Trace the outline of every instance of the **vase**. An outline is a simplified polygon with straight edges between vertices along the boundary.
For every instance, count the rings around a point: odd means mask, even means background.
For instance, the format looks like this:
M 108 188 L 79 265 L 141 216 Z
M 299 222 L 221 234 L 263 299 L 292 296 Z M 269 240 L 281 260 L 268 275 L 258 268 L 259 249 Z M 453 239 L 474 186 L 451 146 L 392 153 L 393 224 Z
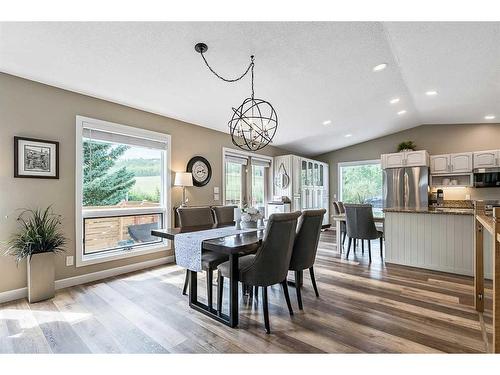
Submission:
M 257 222 L 255 221 L 241 221 L 241 225 L 242 229 L 246 229 L 257 228 Z
M 27 263 L 28 289 L 28 299 L 30 303 L 42 301 L 48 299 L 53 298 L 55 294 L 55 274 L 54 253 L 50 252 L 35 254 L 30 259 L 28 256 Z

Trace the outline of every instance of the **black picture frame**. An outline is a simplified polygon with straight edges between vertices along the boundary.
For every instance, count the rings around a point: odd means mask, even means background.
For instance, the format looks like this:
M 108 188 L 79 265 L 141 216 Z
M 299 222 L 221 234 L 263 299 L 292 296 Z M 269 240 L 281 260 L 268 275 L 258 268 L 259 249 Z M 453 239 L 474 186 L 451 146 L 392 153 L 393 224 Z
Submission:
M 200 182 L 193 178 L 193 185 L 198 187 L 202 187 L 208 184 L 211 179 L 212 173 L 211 165 L 210 164 L 207 159 L 201 156 L 193 156 L 189 161 L 187 165 L 186 172 L 188 172 L 192 173 L 192 170 L 194 165 L 198 160 L 206 165 L 208 169 L 208 173 L 207 177 L 204 181 Z
M 59 142 L 55 141 L 45 140 L 33 138 L 22 137 L 14 136 L 14 178 L 27 178 L 50 179 L 59 179 Z M 20 170 L 19 165 L 20 161 L 22 161 L 24 165 L 26 163 L 25 159 L 19 160 L 19 154 L 20 142 L 24 142 L 27 143 L 32 142 L 40 144 L 46 144 L 47 148 L 51 149 L 55 148 L 55 161 L 54 166 L 50 166 L 50 158 L 49 161 L 50 171 L 47 172 L 47 174 L 42 174 L 45 172 L 37 172 L 37 174 L 27 174 Z M 43 148 L 43 146 L 35 146 L 38 147 Z M 55 170 L 55 174 L 53 175 L 53 170 Z

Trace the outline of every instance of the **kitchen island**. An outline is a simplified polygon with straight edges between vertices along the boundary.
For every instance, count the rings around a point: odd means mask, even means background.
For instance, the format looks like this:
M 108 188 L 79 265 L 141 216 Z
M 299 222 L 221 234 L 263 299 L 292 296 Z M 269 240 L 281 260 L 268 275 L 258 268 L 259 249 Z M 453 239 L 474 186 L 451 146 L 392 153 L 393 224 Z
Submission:
M 396 208 L 385 208 L 385 222 L 384 226 L 386 251 L 385 258 L 386 263 L 391 263 L 470 276 L 474 275 L 474 209 L 462 208 Z M 486 278 L 491 278 L 491 257 L 485 254 L 485 274 Z

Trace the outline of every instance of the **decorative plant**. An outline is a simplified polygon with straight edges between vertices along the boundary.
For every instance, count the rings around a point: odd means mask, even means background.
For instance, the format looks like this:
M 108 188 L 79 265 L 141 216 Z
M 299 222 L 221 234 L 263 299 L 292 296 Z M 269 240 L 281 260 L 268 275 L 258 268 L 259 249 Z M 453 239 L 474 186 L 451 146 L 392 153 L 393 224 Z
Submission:
M 61 223 L 61 216 L 54 214 L 50 206 L 44 210 L 38 209 L 26 209 L 22 211 L 17 219 L 21 224 L 20 230 L 12 236 L 8 243 L 8 254 L 14 256 L 17 263 L 28 257 L 31 261 L 31 257 L 36 254 L 51 252 L 55 253 L 64 251 L 67 240 L 63 234 L 59 230 Z
M 399 144 L 397 148 L 398 153 L 399 152 L 405 150 L 413 150 L 413 152 L 416 148 L 416 146 L 414 142 L 409 140 L 410 141 L 404 141 Z
M 258 220 L 263 218 L 263 216 L 261 212 L 256 208 L 252 207 L 246 207 L 248 208 L 243 208 L 242 211 L 241 220 L 244 222 L 257 222 Z

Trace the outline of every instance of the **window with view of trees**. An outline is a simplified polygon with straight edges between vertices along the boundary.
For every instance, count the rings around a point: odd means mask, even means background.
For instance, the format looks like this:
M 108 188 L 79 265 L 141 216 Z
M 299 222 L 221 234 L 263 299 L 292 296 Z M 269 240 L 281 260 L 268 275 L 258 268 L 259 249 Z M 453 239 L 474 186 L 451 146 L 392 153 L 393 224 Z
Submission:
M 151 230 L 162 227 L 166 218 L 166 152 L 167 142 L 138 137 L 133 130 L 131 134 L 124 134 L 123 130 L 129 128 L 113 124 L 109 129 L 83 127 L 81 139 L 81 159 L 80 172 L 82 183 L 77 188 L 81 189 L 82 247 L 82 255 L 86 256 L 114 252 L 124 252 L 143 246 L 161 243 L 161 239 L 151 236 Z M 119 133 L 111 132 L 115 125 L 121 128 Z
M 383 181 L 381 165 L 378 161 L 374 162 L 339 163 L 339 190 L 340 194 L 339 199 L 345 203 L 371 204 L 375 212 L 381 212 L 383 203 L 382 198 L 382 187 Z

